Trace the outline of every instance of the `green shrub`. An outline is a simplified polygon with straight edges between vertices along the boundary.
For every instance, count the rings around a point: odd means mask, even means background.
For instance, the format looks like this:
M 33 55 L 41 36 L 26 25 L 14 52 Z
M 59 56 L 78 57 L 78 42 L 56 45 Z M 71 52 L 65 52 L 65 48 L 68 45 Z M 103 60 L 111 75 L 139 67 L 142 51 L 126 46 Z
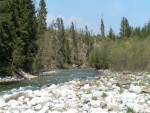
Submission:
M 109 61 L 108 57 L 110 49 L 110 43 L 111 42 L 107 41 L 105 42 L 100 46 L 96 46 L 91 53 L 89 59 L 89 64 L 93 67 L 95 67 L 97 69 L 107 69 L 109 66 Z
M 136 113 L 133 109 L 133 108 L 128 107 L 127 109 L 127 113 Z
M 136 37 L 135 38 L 125 39 L 107 40 L 107 39 L 102 41 L 99 45 L 95 46 L 93 50 L 90 55 L 89 62 L 89 63 L 92 67 L 105 69 L 107 68 L 119 71 L 125 70 L 136 71 L 149 71 L 150 69 L 150 37 L 144 39 L 140 39 Z
M 125 90 L 121 88 L 119 91 L 119 92 L 121 95 L 124 91 Z
M 97 98 L 98 97 L 94 96 L 93 95 L 92 100 L 97 100 Z
M 102 97 L 105 98 L 107 97 L 107 94 L 103 92 Z
M 92 90 L 88 90 L 84 93 L 89 94 L 93 93 L 90 91 Z

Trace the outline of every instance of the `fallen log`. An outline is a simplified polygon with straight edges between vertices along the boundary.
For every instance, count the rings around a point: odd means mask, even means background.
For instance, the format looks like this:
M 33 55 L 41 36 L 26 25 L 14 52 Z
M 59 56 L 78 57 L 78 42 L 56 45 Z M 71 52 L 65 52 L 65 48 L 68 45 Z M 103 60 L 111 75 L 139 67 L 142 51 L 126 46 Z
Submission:
M 19 75 L 26 79 L 30 79 L 38 77 L 36 76 L 32 75 L 23 71 L 20 69 L 17 71 L 18 75 Z

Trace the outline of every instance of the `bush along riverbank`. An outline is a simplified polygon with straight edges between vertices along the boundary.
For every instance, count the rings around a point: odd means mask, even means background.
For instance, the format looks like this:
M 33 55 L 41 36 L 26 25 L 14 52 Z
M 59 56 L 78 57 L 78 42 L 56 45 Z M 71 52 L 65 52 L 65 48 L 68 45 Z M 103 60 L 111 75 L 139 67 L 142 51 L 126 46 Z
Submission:
M 100 70 L 101 74 L 102 72 L 104 76 L 100 76 L 84 81 L 75 80 L 61 84 L 54 84 L 49 87 L 44 86 L 39 90 L 32 91 L 30 90 L 19 92 L 15 94 L 7 95 L 0 97 L 0 113 L 37 113 L 109 113 L 107 112 L 114 113 L 124 113 L 128 112 L 133 113 L 137 112 L 146 113 L 150 113 L 150 75 L 147 73 L 132 73 L 126 72 L 122 73 L 112 72 L 108 70 Z

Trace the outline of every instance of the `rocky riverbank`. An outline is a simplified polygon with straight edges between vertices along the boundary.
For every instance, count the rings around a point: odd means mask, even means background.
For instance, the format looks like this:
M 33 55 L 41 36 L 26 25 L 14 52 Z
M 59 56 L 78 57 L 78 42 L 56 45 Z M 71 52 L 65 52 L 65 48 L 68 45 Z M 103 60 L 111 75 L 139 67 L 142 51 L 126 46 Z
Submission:
M 30 80 L 31 79 L 38 77 L 33 75 L 32 75 L 21 70 L 22 71 L 18 71 L 18 74 L 16 74 L 13 76 L 2 76 L 4 75 L 0 74 L 0 84 L 6 84 L 20 81 L 26 79 Z
M 131 73 L 127 72 L 121 73 L 112 72 L 108 70 L 100 70 L 103 75 L 95 78 L 84 81 L 75 80 L 61 84 L 56 85 L 54 84 L 49 87 L 44 86 L 39 90 L 33 91 L 29 90 L 21 92 L 15 94 L 7 95 L 0 97 L 0 113 L 119 113 L 124 113 L 128 112 L 132 113 L 136 112 L 145 113 L 150 113 L 150 75 L 147 73 Z
M 5 77 L 1 77 L 0 80 L 0 84 L 4 84 L 16 82 L 23 80 L 25 79 L 19 76 L 7 76 Z

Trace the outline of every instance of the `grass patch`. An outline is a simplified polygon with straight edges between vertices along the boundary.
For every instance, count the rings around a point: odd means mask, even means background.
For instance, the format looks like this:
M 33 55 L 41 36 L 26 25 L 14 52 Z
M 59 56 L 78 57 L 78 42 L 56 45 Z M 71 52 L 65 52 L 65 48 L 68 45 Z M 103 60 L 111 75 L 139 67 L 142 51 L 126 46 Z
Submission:
M 93 93 L 90 91 L 92 90 L 88 90 L 84 93 L 89 94 Z
M 103 98 L 106 98 L 108 96 L 104 91 L 101 97 Z
M 124 90 L 122 87 L 119 91 L 119 94 L 121 94 L 125 91 Z
M 135 113 L 135 110 L 134 112 L 133 108 L 128 107 L 127 110 L 127 112 L 125 113 Z
M 145 83 L 144 82 L 140 82 L 135 84 L 137 86 L 145 86 Z
M 93 95 L 92 100 L 97 100 L 97 98 L 98 97 L 94 96 Z
M 96 83 L 97 88 L 100 84 L 99 82 L 96 82 Z

